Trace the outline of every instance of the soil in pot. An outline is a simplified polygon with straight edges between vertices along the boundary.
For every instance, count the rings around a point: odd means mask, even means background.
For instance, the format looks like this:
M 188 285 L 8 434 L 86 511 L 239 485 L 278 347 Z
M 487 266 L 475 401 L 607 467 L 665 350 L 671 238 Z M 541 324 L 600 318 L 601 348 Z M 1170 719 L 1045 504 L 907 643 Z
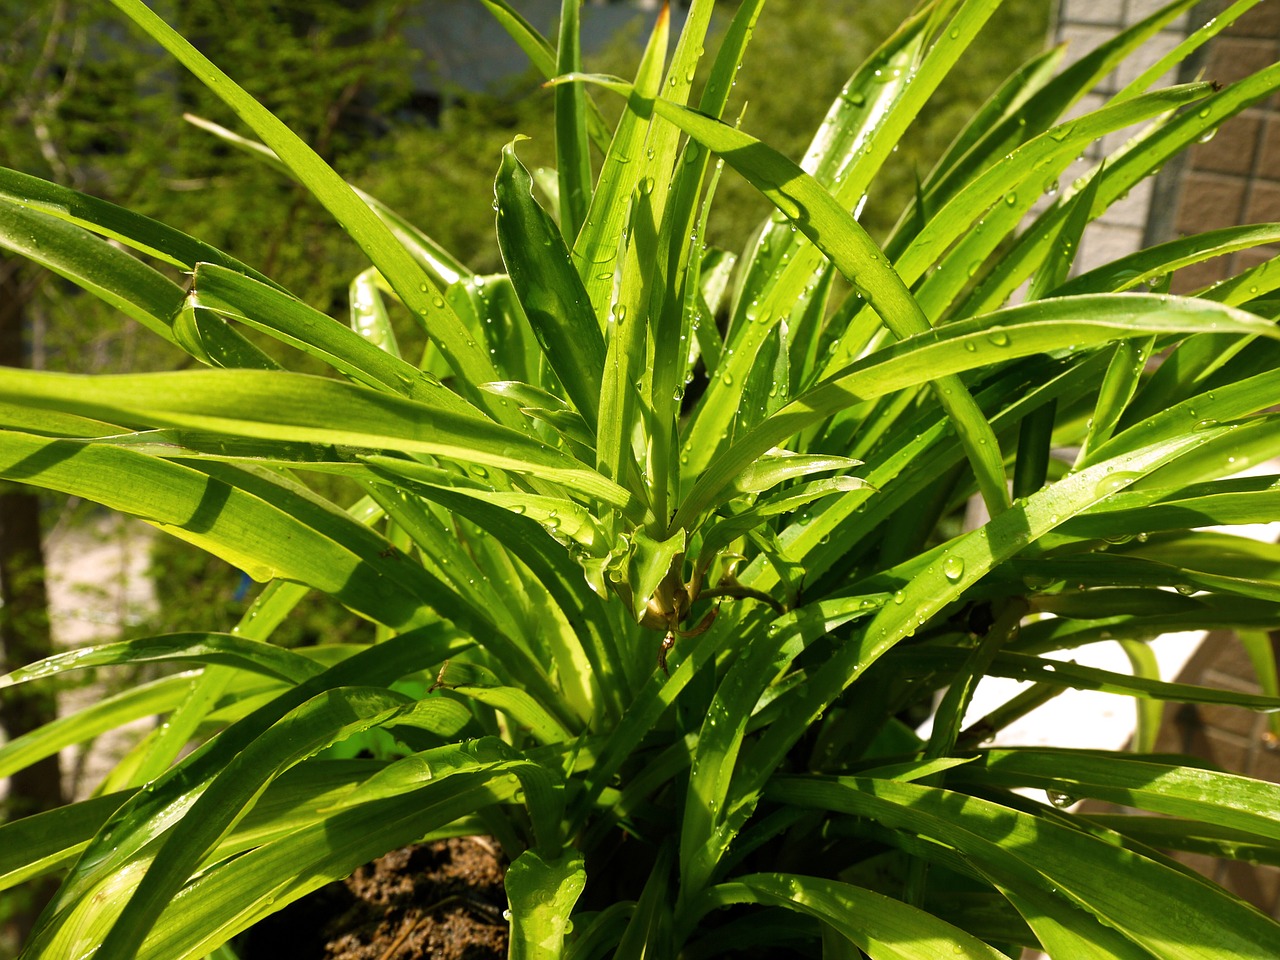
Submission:
M 486 838 L 467 837 L 411 846 L 391 852 L 357 870 L 344 881 L 327 885 L 257 924 L 236 947 L 242 960 L 277 960 L 282 956 L 305 960 L 503 960 L 507 956 L 508 926 L 502 915 L 506 903 L 503 882 L 505 866 L 500 850 Z

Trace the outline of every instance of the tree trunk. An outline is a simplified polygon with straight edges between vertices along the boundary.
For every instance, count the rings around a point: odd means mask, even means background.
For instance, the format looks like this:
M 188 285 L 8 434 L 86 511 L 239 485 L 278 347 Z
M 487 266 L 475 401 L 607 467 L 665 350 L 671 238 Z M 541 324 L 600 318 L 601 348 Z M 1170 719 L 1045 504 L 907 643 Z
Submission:
M 0 667 L 5 673 L 53 654 L 37 494 L 27 488 L 0 480 L 0 649 L 4 655 Z M 0 366 L 26 366 L 23 331 L 29 290 L 24 289 L 22 265 L 13 259 L 0 258 Z M 63 802 L 59 759 L 56 753 L 10 776 L 8 785 L 7 816 L 10 820 L 60 806 Z M 40 727 L 57 718 L 56 696 L 46 683 L 13 687 L 0 696 L 0 724 L 10 740 Z M 55 886 L 48 882 L 34 887 L 32 900 L 11 919 L 20 943 Z

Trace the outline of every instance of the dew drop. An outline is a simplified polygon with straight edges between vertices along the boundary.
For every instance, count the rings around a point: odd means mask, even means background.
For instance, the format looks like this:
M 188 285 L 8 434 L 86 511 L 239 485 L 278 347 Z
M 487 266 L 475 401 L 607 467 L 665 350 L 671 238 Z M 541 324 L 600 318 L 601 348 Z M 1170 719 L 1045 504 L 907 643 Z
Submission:
M 801 214 L 801 210 L 796 201 L 785 195 L 780 194 L 774 201 L 778 209 L 787 217 L 793 219 L 799 218 Z
M 1076 802 L 1075 798 L 1067 794 L 1048 788 L 1045 792 L 1049 802 L 1054 808 L 1063 809 L 1069 807 Z
M 1000 331 L 995 331 L 987 336 L 988 342 L 997 347 L 1007 347 L 1010 343 L 1010 339 L 1007 333 Z
M 1120 491 L 1139 478 L 1139 474 L 1124 472 L 1107 475 L 1099 481 L 1094 489 L 1097 496 L 1104 497 Z
M 892 596 L 893 602 L 899 605 L 903 604 L 905 600 L 905 593 L 901 590 L 896 590 Z
M 943 573 L 947 580 L 953 583 L 957 582 L 963 577 L 965 569 L 965 561 L 959 556 L 952 555 L 946 558 L 943 564 Z

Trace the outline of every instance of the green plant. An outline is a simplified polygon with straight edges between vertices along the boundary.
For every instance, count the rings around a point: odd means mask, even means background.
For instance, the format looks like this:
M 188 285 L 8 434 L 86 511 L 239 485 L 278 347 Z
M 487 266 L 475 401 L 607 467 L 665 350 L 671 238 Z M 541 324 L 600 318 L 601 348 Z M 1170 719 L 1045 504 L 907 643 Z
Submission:
M 233 632 L 170 635 L 72 652 L 8 676 L 5 686 L 103 662 L 196 664 L 0 747 L 0 773 L 136 716 L 168 714 L 91 800 L 0 827 L 0 876 L 9 884 L 58 869 L 67 875 L 26 949 L 30 957 L 204 957 L 258 919 L 388 849 L 422 837 L 492 832 L 514 858 L 507 877 L 514 957 L 701 956 L 759 948 L 878 958 L 999 957 L 1036 944 L 1058 957 L 1272 957 L 1277 925 L 1158 851 L 1171 849 L 1274 862 L 1280 854 L 1280 788 L 1153 754 L 981 748 L 989 733 L 1066 687 L 1275 711 L 1280 700 L 1085 669 L 1043 655 L 1103 637 L 1139 642 L 1176 627 L 1270 628 L 1280 622 L 1277 548 L 1192 527 L 1273 519 L 1277 478 L 1230 478 L 1278 453 L 1274 261 L 1186 299 L 1165 294 L 1170 271 L 1224 252 L 1276 241 L 1280 226 L 1241 227 L 1177 240 L 1071 279 L 1067 272 L 1084 225 L 1175 153 L 1280 86 L 1279 66 L 1217 91 L 1205 82 L 1148 92 L 1151 81 L 1253 4 L 1240 1 L 1094 113 L 1058 124 L 1063 111 L 1191 1 L 1178 1 L 1055 76 L 1058 52 L 1039 56 L 996 92 L 947 151 L 881 247 L 849 215 L 995 5 L 986 0 L 943 0 L 921 7 L 850 79 L 801 167 L 719 119 L 761 3 L 739 5 L 694 111 L 686 106 L 713 4 L 696 0 L 672 54 L 662 16 L 632 82 L 578 74 L 577 0 L 565 0 L 557 44 L 546 43 L 502 0 L 484 0 L 555 83 L 557 171 L 534 178 L 507 146 L 495 182 L 497 232 L 507 274 L 479 277 L 377 201 L 353 191 L 295 136 L 136 0 L 113 1 L 239 113 L 278 162 L 330 210 L 374 265 L 353 280 L 350 325 L 334 322 L 232 257 L 155 221 L 15 172 L 0 173 L 2 243 L 85 286 L 213 369 L 87 377 L 9 370 L 0 375 L 0 476 L 95 499 L 208 549 L 268 584 Z M 307 591 L 321 590 L 377 625 L 377 643 L 286 650 L 265 641 Z M 736 258 L 699 241 L 720 171 L 713 154 L 752 183 L 778 211 Z M 1024 214 L 1089 142 L 1139 122 L 1143 131 L 1021 229 Z M 1033 688 L 974 725 L 961 723 L 976 680 L 989 674 L 1034 680 Z M 247 326 L 325 361 L 350 382 L 287 372 L 241 336 Z M 1084 817 L 1021 796 L 1016 787 L 1116 802 L 1166 816 Z M 344 762 L 315 755 L 372 729 L 391 732 L 399 755 Z M 427 336 L 421 363 L 406 362 L 388 319 L 398 300 Z M 343 509 L 305 486 L 312 473 L 345 476 L 365 497 Z M 587 93 L 593 84 L 625 96 L 627 108 L 610 136 Z M 964 532 L 956 517 L 976 490 L 992 519 Z M 192 273 L 185 290 L 117 244 Z M 906 721 L 941 692 L 932 733 L 923 740 Z M 1025 304 L 1002 306 L 1029 279 Z

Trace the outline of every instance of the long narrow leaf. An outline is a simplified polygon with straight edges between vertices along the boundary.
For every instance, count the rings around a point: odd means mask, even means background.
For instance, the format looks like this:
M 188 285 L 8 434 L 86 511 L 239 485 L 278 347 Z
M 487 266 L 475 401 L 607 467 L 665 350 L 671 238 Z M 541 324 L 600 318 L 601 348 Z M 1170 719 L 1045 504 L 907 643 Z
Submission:
M 499 246 L 513 284 L 547 358 L 571 400 L 590 428 L 595 428 L 605 354 L 604 343 L 586 290 L 571 262 L 570 254 L 553 222 L 533 198 L 531 178 L 516 156 L 513 142 L 504 148 L 495 186 Z

